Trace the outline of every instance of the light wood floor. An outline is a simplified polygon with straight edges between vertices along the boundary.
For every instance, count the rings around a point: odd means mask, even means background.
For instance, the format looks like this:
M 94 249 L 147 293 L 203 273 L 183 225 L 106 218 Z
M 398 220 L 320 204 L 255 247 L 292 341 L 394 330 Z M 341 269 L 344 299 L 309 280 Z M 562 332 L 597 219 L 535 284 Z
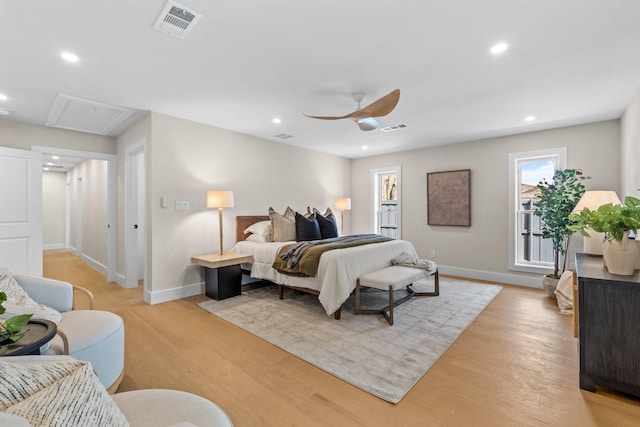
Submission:
M 412 389 L 397 405 L 390 404 L 352 386 L 199 308 L 196 303 L 207 298 L 202 295 L 150 306 L 142 301 L 142 289 L 125 289 L 114 283 L 107 283 L 104 277 L 66 251 L 46 251 L 44 258 L 44 276 L 71 282 L 94 291 L 97 308 L 114 312 L 124 318 L 126 334 L 125 376 L 119 391 L 149 388 L 168 388 L 192 392 L 214 401 L 226 411 L 237 427 L 254 426 L 634 426 L 640 425 L 640 399 L 599 389 L 596 394 L 579 390 L 577 340 L 572 336 L 572 318 L 557 313 L 557 305 L 541 290 L 506 286 Z

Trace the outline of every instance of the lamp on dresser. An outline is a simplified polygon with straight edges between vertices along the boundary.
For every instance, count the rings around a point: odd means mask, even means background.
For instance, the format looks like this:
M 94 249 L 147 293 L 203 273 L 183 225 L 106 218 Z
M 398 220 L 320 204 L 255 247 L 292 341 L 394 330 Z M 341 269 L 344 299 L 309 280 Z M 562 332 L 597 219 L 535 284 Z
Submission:
M 335 208 L 341 211 L 341 234 L 344 234 L 344 210 L 350 210 L 351 208 L 351 199 L 349 198 L 337 198 L 335 201 Z
M 571 213 L 580 213 L 584 208 L 588 208 L 590 210 L 596 210 L 601 206 L 611 203 L 613 205 L 618 205 L 622 203 L 614 191 L 586 191 L 581 198 Z M 602 250 L 604 238 L 604 233 L 599 233 L 592 230 L 587 230 L 591 237 L 584 237 L 583 250 L 584 253 L 599 255 L 603 254 Z
M 234 199 L 232 191 L 227 191 L 213 190 L 207 192 L 207 208 L 218 208 L 219 220 L 220 249 L 219 255 L 221 256 L 224 254 L 223 249 L 223 208 L 227 208 L 234 207 Z

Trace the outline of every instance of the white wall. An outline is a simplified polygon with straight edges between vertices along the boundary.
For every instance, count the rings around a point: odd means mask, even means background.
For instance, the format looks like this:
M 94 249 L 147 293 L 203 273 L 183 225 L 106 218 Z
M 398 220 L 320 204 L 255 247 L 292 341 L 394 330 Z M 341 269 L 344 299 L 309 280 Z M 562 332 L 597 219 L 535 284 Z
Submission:
M 68 172 L 68 180 L 70 184 L 71 202 L 71 246 L 76 249 L 81 249 L 80 256 L 88 263 L 103 273 L 106 273 L 107 255 L 107 161 L 90 159 L 83 162 Z M 80 244 L 77 232 L 77 221 L 82 217 L 82 241 Z M 78 202 L 78 188 L 82 188 L 82 212 L 80 217 Z M 79 179 L 83 181 L 79 187 Z
M 640 198 L 640 95 L 640 88 L 631 101 L 621 119 L 621 185 L 622 193 L 618 195 L 623 199 L 624 196 L 628 195 Z
M 538 276 L 508 270 L 508 153 L 564 146 L 568 147 L 568 167 L 581 169 L 593 179 L 586 181 L 587 189 L 607 189 L 619 191 L 619 149 L 620 123 L 617 119 L 604 122 L 443 146 L 381 156 L 352 160 L 352 233 L 372 232 L 371 169 L 402 165 L 402 238 L 411 241 L 422 258 L 429 258 L 432 250 L 438 251 L 436 260 L 444 272 L 482 279 L 532 285 L 538 281 Z M 440 227 L 427 225 L 426 173 L 471 168 L 471 227 Z
M 66 173 L 56 172 L 43 172 L 43 249 L 63 249 L 65 246 L 65 204 L 66 182 Z
M 214 189 L 234 191 L 235 207 L 224 210 L 224 250 L 230 250 L 235 241 L 235 216 L 240 215 L 266 215 L 269 205 L 281 212 L 289 205 L 296 210 L 303 210 L 310 205 L 322 210 L 328 206 L 332 207 L 335 198 L 350 194 L 350 160 L 159 114 L 151 113 L 150 121 L 118 138 L 118 154 L 120 163 L 126 146 L 147 137 L 148 209 L 148 222 L 149 232 L 147 256 L 150 261 L 147 272 L 147 301 L 158 302 L 202 292 L 202 270 L 189 262 L 191 257 L 217 251 L 219 243 L 217 211 L 205 208 L 206 191 Z M 175 211 L 175 201 L 189 201 L 190 211 Z M 168 208 L 159 207 L 161 196 L 167 197 Z
M 115 139 L 110 137 L 103 136 L 36 125 L 29 124 L 7 120 L 0 120 L 0 146 L 30 150 L 32 146 L 42 146 L 114 154 L 115 152 Z

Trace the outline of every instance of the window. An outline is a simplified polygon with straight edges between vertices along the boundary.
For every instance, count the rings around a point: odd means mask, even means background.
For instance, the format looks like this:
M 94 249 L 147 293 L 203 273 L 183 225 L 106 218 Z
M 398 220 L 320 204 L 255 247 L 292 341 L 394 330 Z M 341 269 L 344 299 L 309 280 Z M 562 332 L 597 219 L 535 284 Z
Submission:
M 401 238 L 401 234 L 400 223 L 401 219 L 400 198 L 400 166 L 388 168 L 372 170 L 373 192 L 373 220 L 374 228 L 372 232 L 396 239 Z
M 541 225 L 539 217 L 533 215 L 538 192 L 537 185 L 540 180 L 544 178 L 550 181 L 556 170 L 566 168 L 567 149 L 563 148 L 552 149 L 520 153 L 513 153 L 509 155 L 509 248 L 510 255 L 509 269 L 530 272 L 544 273 L 553 268 L 553 252 L 551 239 L 542 239 Z

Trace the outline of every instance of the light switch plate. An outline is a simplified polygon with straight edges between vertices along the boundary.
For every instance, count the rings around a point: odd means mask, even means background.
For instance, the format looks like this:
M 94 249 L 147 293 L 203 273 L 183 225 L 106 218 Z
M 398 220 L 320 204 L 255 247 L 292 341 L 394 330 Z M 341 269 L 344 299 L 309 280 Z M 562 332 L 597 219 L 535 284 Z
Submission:
M 189 201 L 176 201 L 175 203 L 175 207 L 176 211 L 185 211 L 189 210 Z

